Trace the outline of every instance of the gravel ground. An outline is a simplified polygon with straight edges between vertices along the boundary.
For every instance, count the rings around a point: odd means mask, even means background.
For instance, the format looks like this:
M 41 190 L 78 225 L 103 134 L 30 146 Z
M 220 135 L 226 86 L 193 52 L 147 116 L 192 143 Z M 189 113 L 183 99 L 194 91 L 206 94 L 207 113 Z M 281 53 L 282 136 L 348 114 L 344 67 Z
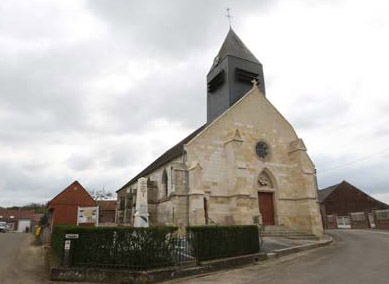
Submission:
M 31 234 L 23 233 L 0 233 L 0 284 L 7 284 L 65 284 L 77 284 L 70 282 L 53 282 L 48 280 L 48 276 L 45 270 L 42 246 L 33 245 L 34 238 Z M 84 284 L 88 284 L 85 281 Z

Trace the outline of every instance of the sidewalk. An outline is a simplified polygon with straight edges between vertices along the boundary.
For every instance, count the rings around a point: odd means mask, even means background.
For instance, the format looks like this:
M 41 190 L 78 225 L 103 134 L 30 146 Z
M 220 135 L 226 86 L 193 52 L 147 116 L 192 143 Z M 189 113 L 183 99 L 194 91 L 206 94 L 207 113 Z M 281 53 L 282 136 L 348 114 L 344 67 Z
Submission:
M 263 243 L 261 247 L 261 252 L 266 253 L 270 253 L 276 250 L 288 248 L 292 247 L 297 246 L 315 243 L 319 241 L 318 240 L 314 240 L 294 239 L 290 239 L 282 237 L 263 237 Z
M 282 256 L 294 253 L 312 249 L 324 246 L 329 244 L 333 241 L 332 237 L 326 235 L 322 238 L 317 240 L 307 239 L 292 239 L 281 237 L 263 237 L 263 243 L 261 247 L 261 253 L 267 254 L 267 257 L 270 258 Z

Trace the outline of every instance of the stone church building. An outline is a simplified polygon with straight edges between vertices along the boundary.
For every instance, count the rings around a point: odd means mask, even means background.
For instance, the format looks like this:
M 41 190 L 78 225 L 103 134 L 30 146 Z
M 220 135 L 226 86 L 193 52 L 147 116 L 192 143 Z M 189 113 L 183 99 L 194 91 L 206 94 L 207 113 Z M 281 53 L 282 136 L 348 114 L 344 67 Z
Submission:
M 322 235 L 322 226 L 318 200 L 315 167 L 308 154 L 302 139 L 298 137 L 292 126 L 279 112 L 266 97 L 263 70 L 262 65 L 243 43 L 231 28 L 207 76 L 207 122 L 187 137 L 167 151 L 117 191 L 118 199 L 116 222 L 121 223 L 133 224 L 137 189 L 137 182 L 140 177 L 147 178 L 149 221 L 151 225 L 162 225 L 247 224 L 284 225 L 296 230 Z

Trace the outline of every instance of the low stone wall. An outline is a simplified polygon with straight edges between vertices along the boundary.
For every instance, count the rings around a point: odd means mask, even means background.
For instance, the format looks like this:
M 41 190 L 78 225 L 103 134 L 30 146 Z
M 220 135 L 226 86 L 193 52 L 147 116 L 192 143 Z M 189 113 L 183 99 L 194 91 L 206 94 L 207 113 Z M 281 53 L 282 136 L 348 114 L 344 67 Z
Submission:
M 367 219 L 364 221 L 355 221 L 351 220 L 351 228 L 354 229 L 366 229 L 370 228 L 370 226 L 368 221 Z
M 329 221 L 325 223 L 325 228 L 328 229 L 336 229 L 338 228 L 337 225 L 336 221 L 333 221 L 329 222 Z
M 389 220 L 376 220 L 376 229 L 380 229 L 389 230 Z
M 50 270 L 50 281 L 57 281 L 89 282 L 102 283 L 154 283 L 189 276 L 227 268 L 234 268 L 251 264 L 256 264 L 268 258 L 266 254 L 257 253 L 259 254 L 254 254 L 217 260 L 201 262 L 199 266 L 183 267 L 173 267 L 144 271 L 132 271 L 112 269 L 88 268 L 68 268 L 52 267 Z

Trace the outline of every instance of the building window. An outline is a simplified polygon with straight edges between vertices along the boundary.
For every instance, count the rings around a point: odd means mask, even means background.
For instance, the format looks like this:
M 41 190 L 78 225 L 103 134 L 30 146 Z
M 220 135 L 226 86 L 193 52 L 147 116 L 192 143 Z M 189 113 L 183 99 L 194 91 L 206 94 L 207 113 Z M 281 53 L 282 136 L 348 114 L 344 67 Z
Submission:
M 162 191 L 165 196 L 168 196 L 168 176 L 166 170 L 164 169 L 162 176 Z
M 205 223 L 207 226 L 209 222 L 208 207 L 208 201 L 205 197 L 203 200 L 204 210 Z
M 353 212 L 355 213 L 350 213 L 350 214 L 352 221 L 364 221 L 366 220 L 366 216 L 365 216 L 364 212 Z
M 125 208 L 125 198 L 124 197 L 120 197 L 120 203 L 119 210 L 124 210 Z
M 263 159 L 269 156 L 269 147 L 266 143 L 261 141 L 256 144 L 255 150 L 259 158 Z
M 377 220 L 389 220 L 389 210 L 376 210 L 376 214 Z

